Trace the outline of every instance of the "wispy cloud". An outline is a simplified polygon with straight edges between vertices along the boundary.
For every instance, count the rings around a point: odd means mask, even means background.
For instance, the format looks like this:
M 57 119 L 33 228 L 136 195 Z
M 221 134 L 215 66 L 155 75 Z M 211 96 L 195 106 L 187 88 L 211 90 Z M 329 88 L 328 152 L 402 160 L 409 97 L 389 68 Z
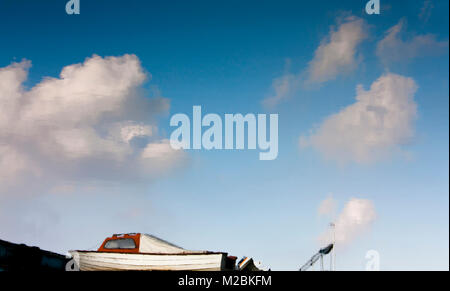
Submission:
M 138 58 L 132 54 L 119 57 L 103 57 L 95 56 L 86 59 L 84 63 L 67 66 L 62 69 L 59 78 L 44 78 L 41 82 L 29 89 L 24 86 L 31 63 L 25 60 L 0 69 L 0 177 L 1 191 L 7 188 L 34 181 L 41 185 L 61 180 L 93 180 L 97 179 L 110 180 L 135 179 L 176 165 L 183 157 L 183 153 L 169 149 L 161 150 L 167 142 L 158 137 L 155 115 L 167 111 L 169 107 L 169 100 L 161 97 L 151 98 L 144 97 L 140 87 L 149 76 L 143 69 Z
M 273 107 L 288 98 L 303 86 L 309 86 L 315 84 L 319 84 L 336 79 L 339 75 L 349 73 L 355 69 L 359 62 L 359 55 L 357 51 L 358 47 L 363 40 L 367 38 L 367 25 L 363 19 L 354 16 L 350 16 L 343 19 L 338 19 L 336 26 L 331 27 L 329 33 L 321 42 L 317 49 L 315 50 L 313 59 L 309 62 L 308 67 L 304 70 L 298 73 L 292 73 L 286 69 L 283 75 L 274 79 L 272 83 L 273 94 L 269 97 L 263 100 L 263 104 L 267 107 Z
M 419 57 L 424 57 L 440 55 L 448 53 L 449 40 L 439 41 L 437 40 L 435 35 L 429 34 L 418 35 L 414 34 L 408 39 L 403 39 L 402 36 L 406 26 L 406 22 L 403 18 L 399 23 L 387 30 L 385 37 L 378 42 L 376 51 L 377 55 L 386 67 L 393 62 L 406 61 Z
M 370 90 L 366 91 L 361 86 L 357 86 L 357 94 L 355 103 L 326 118 L 324 122 L 308 136 L 300 136 L 300 147 L 306 147 L 310 146 L 317 150 L 327 158 L 341 163 L 352 161 L 360 163 L 374 162 L 389 155 L 391 151 L 406 143 L 410 142 L 414 135 L 414 121 L 416 117 L 416 105 L 414 98 L 417 86 L 413 79 L 394 74 L 387 74 L 382 76 L 371 85 Z
M 281 102 L 289 98 L 297 90 L 300 83 L 300 80 L 298 76 L 294 74 L 287 73 L 275 79 L 272 82 L 272 86 L 274 93 L 273 95 L 263 100 L 263 105 L 267 108 L 272 108 Z
M 425 0 L 418 16 L 420 20 L 422 20 L 425 24 L 429 20 L 431 16 L 432 10 L 434 7 L 434 5 L 431 0 Z
M 322 40 L 320 46 L 316 49 L 313 60 L 309 63 L 307 83 L 322 83 L 334 79 L 340 74 L 349 72 L 355 69 L 357 65 L 357 47 L 363 40 L 367 38 L 366 25 L 363 19 L 352 16 L 345 19 L 337 28 L 331 28 L 330 32 L 328 37 Z

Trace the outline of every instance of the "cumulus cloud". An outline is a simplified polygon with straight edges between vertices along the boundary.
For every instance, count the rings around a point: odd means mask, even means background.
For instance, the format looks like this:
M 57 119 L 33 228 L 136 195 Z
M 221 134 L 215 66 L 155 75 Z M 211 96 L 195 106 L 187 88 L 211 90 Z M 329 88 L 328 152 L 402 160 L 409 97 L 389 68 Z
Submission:
M 307 82 L 312 83 L 321 83 L 326 81 L 335 79 L 340 73 L 347 73 L 355 69 L 358 62 L 357 59 L 357 47 L 363 40 L 367 38 L 366 25 L 363 19 L 352 16 L 345 19 L 336 29 L 332 28 L 330 31 L 329 36 L 321 42 L 320 46 L 316 50 L 313 60 L 309 64 L 308 72 L 309 76 Z
M 376 219 L 376 213 L 374 205 L 372 201 L 364 199 L 351 198 L 346 204 L 334 223 L 335 227 L 326 232 L 319 237 L 319 241 L 323 244 L 330 243 L 334 241 L 338 244 L 342 245 L 346 245 L 350 243 L 359 236 L 365 232 Z
M 435 35 L 432 34 L 414 35 L 407 39 L 403 39 L 402 36 L 406 26 L 404 18 L 399 23 L 387 30 L 385 37 L 377 43 L 376 54 L 386 66 L 393 62 L 405 61 L 419 57 L 436 56 L 448 53 L 448 47 L 449 45 L 448 40 L 444 41 L 438 41 Z
M 165 141 L 158 136 L 155 115 L 167 111 L 169 107 L 168 99 L 160 97 L 150 98 L 144 97 L 141 86 L 149 75 L 143 69 L 138 58 L 134 55 L 126 55 L 119 57 L 102 57 L 94 55 L 80 64 L 69 65 L 63 68 L 58 78 L 47 77 L 31 88 L 25 88 L 24 84 L 31 64 L 29 60 L 15 63 L 0 69 L 0 185 L 23 184 L 26 179 L 37 179 L 41 181 L 49 176 L 72 180 L 85 179 L 114 179 L 145 177 L 147 173 L 168 168 L 167 161 L 173 166 L 183 157 L 183 153 L 169 149 L 162 151 L 152 151 L 152 155 L 144 154 L 155 145 L 158 146 Z
M 417 106 L 413 98 L 417 88 L 415 81 L 411 78 L 389 73 L 382 76 L 373 83 L 367 92 L 361 85 L 357 87 L 357 94 L 355 103 L 328 117 L 317 129 L 313 130 L 310 136 L 300 136 L 300 147 L 310 146 L 322 153 L 326 158 L 340 162 L 354 161 L 360 163 L 372 162 L 385 157 L 393 150 L 411 141 L 414 135 L 414 122 L 416 118 Z

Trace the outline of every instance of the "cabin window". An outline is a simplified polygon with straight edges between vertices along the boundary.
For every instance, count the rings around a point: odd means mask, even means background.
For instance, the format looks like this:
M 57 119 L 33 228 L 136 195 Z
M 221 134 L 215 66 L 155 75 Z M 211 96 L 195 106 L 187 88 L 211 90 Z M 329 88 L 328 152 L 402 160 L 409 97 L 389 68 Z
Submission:
M 123 239 L 110 240 L 105 243 L 104 247 L 106 249 L 132 249 L 136 248 L 136 245 L 133 239 L 129 238 L 125 238 Z

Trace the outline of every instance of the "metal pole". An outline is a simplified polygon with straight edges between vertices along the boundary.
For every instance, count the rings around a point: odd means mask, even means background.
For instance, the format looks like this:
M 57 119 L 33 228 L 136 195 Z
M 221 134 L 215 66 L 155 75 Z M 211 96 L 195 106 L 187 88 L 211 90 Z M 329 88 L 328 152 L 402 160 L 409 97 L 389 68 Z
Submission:
M 336 270 L 336 228 L 334 223 L 332 222 L 330 225 L 332 229 L 333 241 L 333 248 L 332 252 L 333 252 L 331 257 L 332 257 L 332 270 Z M 331 260 L 331 258 L 329 259 Z
M 333 235 L 333 242 L 334 240 L 333 249 L 333 270 L 336 271 L 336 229 L 334 224 L 333 230 L 334 228 Z

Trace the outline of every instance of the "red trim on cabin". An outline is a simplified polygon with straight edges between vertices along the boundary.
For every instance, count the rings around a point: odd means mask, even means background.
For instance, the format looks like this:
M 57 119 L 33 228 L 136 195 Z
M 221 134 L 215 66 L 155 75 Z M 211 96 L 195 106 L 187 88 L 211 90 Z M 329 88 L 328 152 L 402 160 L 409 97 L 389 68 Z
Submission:
M 140 238 L 140 234 L 136 234 L 130 234 L 114 235 L 111 237 L 106 238 L 98 250 L 98 252 L 104 252 L 125 253 L 139 253 Z M 126 239 L 128 238 L 133 239 L 135 243 L 136 247 L 133 249 L 108 249 L 104 248 L 105 245 L 108 241 L 122 239 Z

